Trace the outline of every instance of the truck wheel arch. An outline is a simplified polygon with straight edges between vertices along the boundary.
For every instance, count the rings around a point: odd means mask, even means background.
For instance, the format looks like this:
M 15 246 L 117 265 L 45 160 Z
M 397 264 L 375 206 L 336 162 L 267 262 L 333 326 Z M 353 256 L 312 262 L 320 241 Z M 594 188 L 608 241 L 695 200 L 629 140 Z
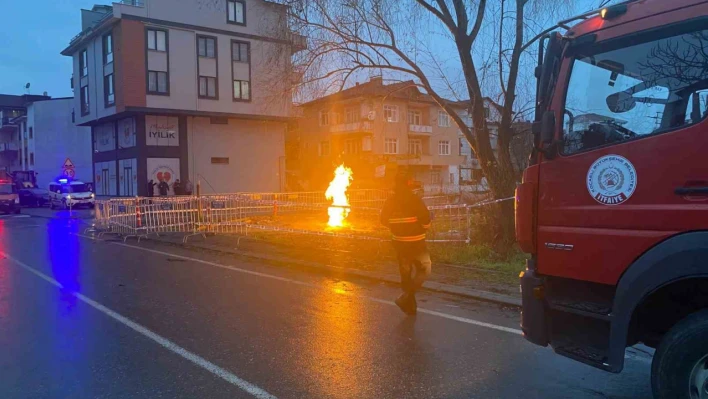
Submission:
M 627 269 L 618 282 L 612 309 L 612 318 L 609 341 L 609 363 L 611 371 L 616 372 L 622 371 L 630 323 L 636 309 L 649 295 L 667 285 L 677 281 L 692 278 L 708 278 L 708 231 L 700 231 L 681 234 L 668 238 L 650 249 L 642 255 Z

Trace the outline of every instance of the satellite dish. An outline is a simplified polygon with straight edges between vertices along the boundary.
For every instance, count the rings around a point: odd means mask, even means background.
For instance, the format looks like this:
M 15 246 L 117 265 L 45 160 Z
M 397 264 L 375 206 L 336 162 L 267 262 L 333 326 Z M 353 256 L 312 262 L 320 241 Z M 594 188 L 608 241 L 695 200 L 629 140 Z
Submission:
M 376 112 L 374 111 L 369 111 L 368 114 L 368 119 L 372 121 L 375 119 Z

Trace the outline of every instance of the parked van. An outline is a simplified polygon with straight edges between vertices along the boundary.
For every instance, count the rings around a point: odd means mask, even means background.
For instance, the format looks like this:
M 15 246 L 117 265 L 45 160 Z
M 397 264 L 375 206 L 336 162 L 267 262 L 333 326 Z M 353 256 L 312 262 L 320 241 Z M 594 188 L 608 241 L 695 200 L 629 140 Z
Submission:
M 94 208 L 95 196 L 90 190 L 87 184 L 78 180 L 74 180 L 62 178 L 49 184 L 49 204 L 51 209 L 59 208 L 64 209 L 75 208 L 81 206 L 85 206 L 90 208 Z

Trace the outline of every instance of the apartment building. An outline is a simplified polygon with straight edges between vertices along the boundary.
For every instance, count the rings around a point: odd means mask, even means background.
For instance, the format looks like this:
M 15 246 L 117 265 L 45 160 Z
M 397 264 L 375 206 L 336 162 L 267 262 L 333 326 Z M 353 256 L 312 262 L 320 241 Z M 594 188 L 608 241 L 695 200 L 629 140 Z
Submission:
M 459 187 L 461 191 L 485 192 L 489 189 L 480 164 L 469 143 L 461 131 L 458 131 L 460 143 L 460 154 L 465 158 L 459 169 Z M 532 145 L 531 132 L 531 122 L 517 121 L 511 124 L 516 133 L 510 145 L 511 160 L 516 170 L 520 173 L 527 165 L 527 160 Z M 487 97 L 483 98 L 485 117 L 490 136 L 490 142 L 495 158 L 498 151 L 498 133 L 501 120 L 502 106 Z M 474 131 L 474 126 L 469 108 L 470 100 L 456 102 L 459 115 L 466 125 Z
M 47 188 L 49 183 L 64 172 L 64 164 L 68 158 L 73 165 L 75 177 L 88 182 L 92 181 L 91 128 L 76 126 L 73 121 L 73 98 L 54 98 L 44 95 L 0 95 L 0 168 L 9 172 L 22 170 L 37 172 L 37 182 L 40 187 Z
M 201 183 L 202 192 L 279 191 L 284 185 L 284 138 L 291 107 L 290 82 L 294 76 L 290 60 L 293 53 L 304 48 L 304 37 L 290 33 L 286 18 L 287 7 L 262 0 L 183 0 L 177 4 L 172 0 L 122 0 L 107 6 L 94 6 L 92 10 L 81 10 L 82 30 L 61 53 L 72 58 L 74 73 L 71 80 L 75 93 L 76 123 L 92 129 L 94 174 L 97 194 L 116 196 L 147 195 L 147 181 L 166 181 L 170 186 L 178 179 Z
M 457 167 L 463 160 L 459 152 L 458 130 L 451 118 L 431 97 L 420 92 L 412 81 L 384 85 L 382 77 L 373 77 L 369 81 L 331 95 L 323 97 L 300 106 L 302 116 L 292 125 L 288 135 L 288 160 L 289 182 L 292 189 L 319 189 L 326 186 L 336 165 L 343 163 L 353 169 L 355 187 L 386 187 L 400 170 L 404 169 L 420 182 L 428 187 L 439 186 L 452 182 L 457 174 Z

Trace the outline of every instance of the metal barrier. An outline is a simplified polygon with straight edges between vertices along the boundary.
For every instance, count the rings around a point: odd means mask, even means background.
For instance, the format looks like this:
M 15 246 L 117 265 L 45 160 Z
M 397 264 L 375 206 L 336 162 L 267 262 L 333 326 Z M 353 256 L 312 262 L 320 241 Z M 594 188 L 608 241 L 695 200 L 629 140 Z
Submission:
M 244 193 L 196 196 L 120 198 L 96 201 L 96 218 L 91 230 L 100 234 L 116 234 L 125 239 L 132 237 L 142 238 L 151 234 L 178 233 L 183 234 L 183 242 L 196 235 L 217 234 L 233 234 L 245 236 L 254 231 L 386 241 L 390 239 L 390 232 L 379 223 L 379 213 L 389 193 L 383 190 L 350 190 L 348 194 L 351 212 L 345 226 L 341 228 L 331 228 L 326 225 L 328 208 L 331 204 L 321 192 L 261 193 Z M 471 209 L 510 199 L 481 202 L 473 205 L 459 204 L 444 204 L 444 196 L 425 198 L 431 213 L 432 221 L 428 236 L 428 242 L 450 242 L 469 243 L 471 234 Z

